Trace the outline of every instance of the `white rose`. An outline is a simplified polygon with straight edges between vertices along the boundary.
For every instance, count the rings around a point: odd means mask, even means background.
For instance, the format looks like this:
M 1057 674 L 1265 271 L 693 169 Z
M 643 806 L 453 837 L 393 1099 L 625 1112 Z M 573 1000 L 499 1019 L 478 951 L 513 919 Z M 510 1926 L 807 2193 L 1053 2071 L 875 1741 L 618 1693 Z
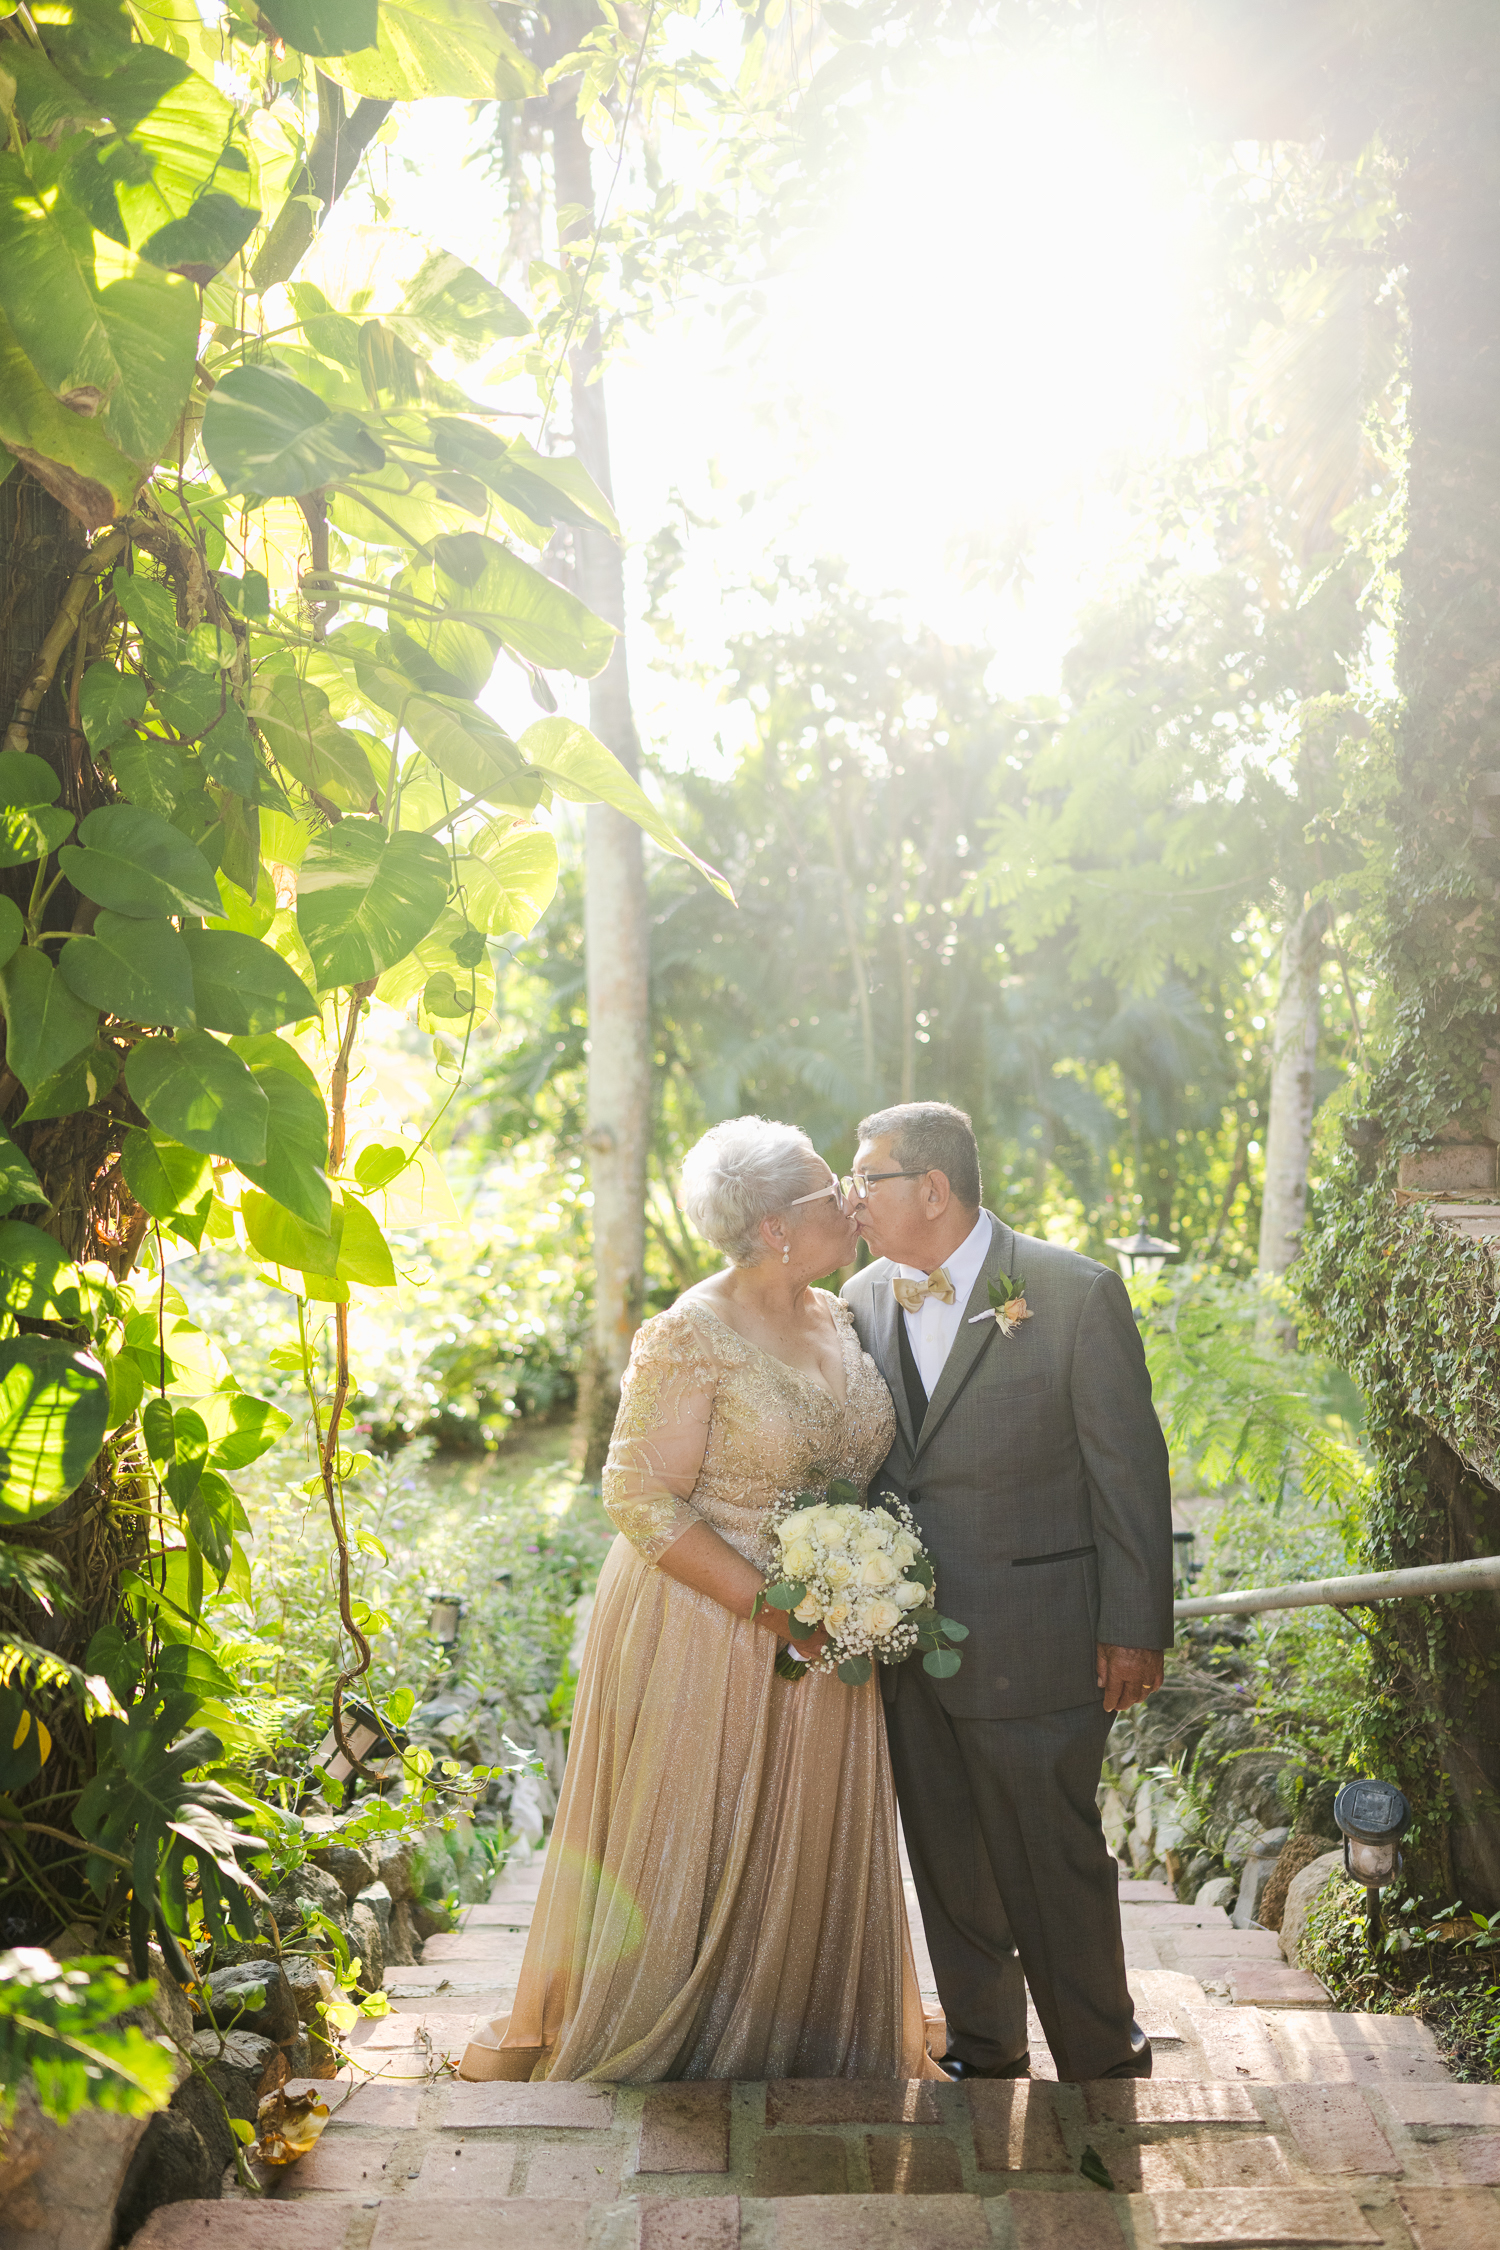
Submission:
M 901 1612 L 894 1601 L 883 1597 L 867 1604 L 863 1613 L 863 1622 L 869 1634 L 878 1638 L 889 1632 L 901 1622 Z
M 879 1527 L 884 1532 L 893 1532 L 899 1529 L 897 1519 L 885 1509 L 877 1506 L 865 1511 L 865 1521 Z
M 831 1603 L 825 1612 L 822 1620 L 831 1634 L 836 1636 L 849 1619 L 850 1613 L 850 1605 L 847 1601 Z
M 810 1592 L 792 1613 L 801 1624 L 816 1625 L 822 1618 L 822 1605 L 817 1595 Z
M 900 1576 L 897 1567 L 888 1555 L 882 1552 L 870 1554 L 860 1569 L 859 1582 L 863 1587 L 878 1588 L 890 1585 Z
M 813 1569 L 817 1559 L 816 1551 L 811 1541 L 804 1538 L 793 1541 L 783 1548 L 783 1566 L 793 1578 L 802 1578 Z
M 894 1589 L 892 1598 L 904 1612 L 923 1604 L 927 1597 L 927 1590 L 918 1583 L 905 1582 Z
M 911 1534 L 902 1530 L 891 1543 L 890 1552 L 900 1567 L 906 1568 L 919 1559 L 921 1552 L 920 1544 Z
M 860 1516 L 861 1511 L 836 1505 L 823 1506 L 818 1512 L 818 1526 L 819 1534 L 829 1546 L 842 1548 L 847 1546 L 849 1533 L 853 1523 Z
M 867 1524 L 863 1524 L 853 1530 L 849 1542 L 850 1549 L 857 1555 L 867 1556 L 886 1552 L 886 1540 L 878 1530 Z
M 776 1527 L 784 1540 L 807 1535 L 811 1532 L 815 1519 L 819 1512 L 817 1508 L 805 1508 L 791 1512 L 780 1519 Z
M 834 1555 L 826 1563 L 823 1575 L 831 1588 L 838 1589 L 848 1584 L 854 1575 L 854 1565 L 842 1556 Z

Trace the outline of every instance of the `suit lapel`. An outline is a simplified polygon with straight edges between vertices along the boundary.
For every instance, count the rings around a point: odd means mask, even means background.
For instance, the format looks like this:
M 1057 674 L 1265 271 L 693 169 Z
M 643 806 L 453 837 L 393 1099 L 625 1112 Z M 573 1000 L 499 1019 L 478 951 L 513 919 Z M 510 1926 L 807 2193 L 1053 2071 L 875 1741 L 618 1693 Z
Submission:
M 887 1273 L 873 1283 L 871 1291 L 872 1316 L 871 1353 L 885 1380 L 894 1401 L 899 1425 L 908 1454 L 916 1452 L 916 1441 L 900 1358 L 897 1322 L 900 1316 L 893 1289 L 894 1269 L 887 1265 Z
M 988 1285 L 1010 1271 L 1014 1232 L 990 1212 L 992 1234 L 989 1250 L 963 1313 L 958 1332 L 931 1397 L 916 1452 L 924 1452 L 997 1334 L 997 1323 L 993 1320 L 973 1321 L 974 1316 L 989 1309 Z M 894 1307 L 895 1299 L 888 1283 L 885 1288 Z

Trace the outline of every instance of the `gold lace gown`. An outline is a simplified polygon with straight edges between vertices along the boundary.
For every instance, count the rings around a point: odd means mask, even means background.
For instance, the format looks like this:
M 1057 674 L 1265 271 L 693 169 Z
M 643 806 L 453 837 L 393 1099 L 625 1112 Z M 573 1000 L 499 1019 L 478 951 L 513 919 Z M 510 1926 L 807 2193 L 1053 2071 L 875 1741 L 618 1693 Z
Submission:
M 763 1571 L 775 1561 L 766 1521 L 785 1494 L 842 1477 L 863 1488 L 893 1441 L 891 1398 L 841 1302 L 830 1299 L 842 1338 L 846 1400 L 742 1339 L 701 1303 L 688 1301 L 651 1319 L 636 1336 L 604 1480 L 604 1504 L 620 1529 L 603 1567 L 578 1683 L 567 1769 L 513 2011 L 476 2036 L 462 2073 L 638 2083 L 681 2078 L 908 2077 L 931 2075 L 899 1872 L 895 1813 L 877 1679 L 852 1689 L 827 1674 L 792 1683 L 776 1678 L 773 1636 L 653 1567 L 675 1538 L 701 1518 Z

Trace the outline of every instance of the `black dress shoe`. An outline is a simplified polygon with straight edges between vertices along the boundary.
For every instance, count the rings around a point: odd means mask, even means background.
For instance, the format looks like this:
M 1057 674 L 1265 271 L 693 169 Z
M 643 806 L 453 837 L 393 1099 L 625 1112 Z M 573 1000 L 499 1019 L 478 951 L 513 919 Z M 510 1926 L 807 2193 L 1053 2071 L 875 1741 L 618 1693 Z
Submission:
M 951 2078 L 957 2081 L 1030 2078 L 1029 2053 L 1005 2065 L 993 2067 L 979 2066 L 953 2054 L 938 2058 L 939 2067 Z

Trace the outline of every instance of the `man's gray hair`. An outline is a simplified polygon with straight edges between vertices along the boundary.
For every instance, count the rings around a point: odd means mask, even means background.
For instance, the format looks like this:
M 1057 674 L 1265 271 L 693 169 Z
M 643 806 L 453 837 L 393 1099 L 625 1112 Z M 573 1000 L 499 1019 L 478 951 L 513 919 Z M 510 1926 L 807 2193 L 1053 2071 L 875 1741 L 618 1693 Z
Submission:
M 938 1171 L 944 1174 L 955 1198 L 964 1206 L 977 1208 L 983 1200 L 977 1142 L 970 1117 L 956 1106 L 936 1101 L 896 1104 L 862 1119 L 857 1130 L 860 1142 L 889 1138 L 894 1161 L 901 1169 L 916 1172 Z
M 817 1187 L 820 1160 L 810 1139 L 799 1127 L 747 1115 L 712 1127 L 689 1152 L 682 1167 L 682 1206 L 695 1229 L 736 1266 L 751 1266 L 766 1254 L 758 1231 L 764 1220 L 786 1210 L 794 1198 Z

